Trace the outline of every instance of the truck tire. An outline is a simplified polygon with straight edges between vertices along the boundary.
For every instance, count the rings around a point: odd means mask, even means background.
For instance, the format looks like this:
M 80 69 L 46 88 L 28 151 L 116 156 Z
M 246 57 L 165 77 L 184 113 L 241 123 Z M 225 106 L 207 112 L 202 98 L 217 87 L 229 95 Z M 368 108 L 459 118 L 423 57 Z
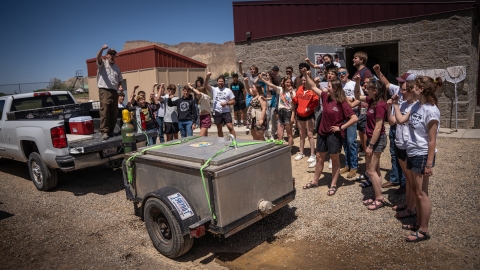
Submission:
M 44 162 L 39 154 L 35 152 L 32 152 L 29 157 L 28 164 L 30 176 L 34 184 L 38 190 L 42 191 L 46 191 L 54 188 L 57 186 L 58 180 L 57 170 L 49 168 Z
M 175 217 L 166 205 L 157 198 L 151 198 L 146 201 L 144 212 L 144 219 L 148 233 L 156 249 L 163 255 L 170 258 L 175 258 L 184 254 L 190 250 L 193 245 L 194 239 L 188 235 L 182 236 L 180 226 Z

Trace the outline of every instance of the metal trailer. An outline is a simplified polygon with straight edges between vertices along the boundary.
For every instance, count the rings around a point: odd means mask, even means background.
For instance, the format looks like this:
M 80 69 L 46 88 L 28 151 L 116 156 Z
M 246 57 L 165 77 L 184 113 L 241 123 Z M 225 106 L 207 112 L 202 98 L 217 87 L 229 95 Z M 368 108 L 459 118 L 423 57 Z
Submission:
M 147 148 L 128 154 L 123 164 L 124 180 L 127 198 L 134 202 L 135 211 L 145 222 L 148 233 L 156 249 L 165 256 L 175 258 L 185 253 L 192 247 L 194 239 L 203 236 L 206 231 L 221 237 L 228 237 L 252 224 L 294 200 L 296 192 L 292 175 L 291 155 L 289 146 L 272 143 L 240 139 L 236 141 L 231 135 L 232 142 L 216 137 L 191 137 Z M 203 164 L 204 166 L 202 178 L 201 169 Z M 204 164 L 212 157 L 208 165 Z M 226 151 L 218 154 L 222 149 Z

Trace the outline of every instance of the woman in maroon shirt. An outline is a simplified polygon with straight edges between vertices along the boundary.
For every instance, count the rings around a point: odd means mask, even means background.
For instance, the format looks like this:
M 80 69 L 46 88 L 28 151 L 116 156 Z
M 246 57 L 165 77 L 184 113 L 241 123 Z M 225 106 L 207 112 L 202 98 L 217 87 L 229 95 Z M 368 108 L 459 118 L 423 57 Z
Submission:
M 367 86 L 368 92 L 368 96 L 361 96 L 360 91 L 360 85 L 361 75 L 356 75 L 352 79 L 356 81 L 355 90 L 355 99 L 359 101 L 368 103 L 368 106 L 366 114 L 366 126 L 365 133 L 367 137 L 367 149 L 365 149 L 366 163 L 367 171 L 369 175 L 369 179 L 373 185 L 375 193 L 374 197 L 364 201 L 364 205 L 368 205 L 368 210 L 376 210 L 384 206 L 384 198 L 382 194 L 380 164 L 380 158 L 382 153 L 386 146 L 386 140 L 384 123 L 387 116 L 387 107 L 386 102 L 387 96 L 387 92 L 385 84 L 378 80 L 370 80 Z
M 319 127 L 317 131 L 316 157 L 316 161 L 314 179 L 302 188 L 306 189 L 318 186 L 318 181 L 323 169 L 326 154 L 329 153 L 332 161 L 332 182 L 327 194 L 330 196 L 335 194 L 337 189 L 337 182 L 340 172 L 340 162 L 339 155 L 341 151 L 345 134 L 345 129 L 357 122 L 358 118 L 346 101 L 346 95 L 339 80 L 329 82 L 325 92 L 316 87 L 315 84 L 308 74 L 306 77 L 308 87 L 312 89 L 321 99 L 323 110 Z

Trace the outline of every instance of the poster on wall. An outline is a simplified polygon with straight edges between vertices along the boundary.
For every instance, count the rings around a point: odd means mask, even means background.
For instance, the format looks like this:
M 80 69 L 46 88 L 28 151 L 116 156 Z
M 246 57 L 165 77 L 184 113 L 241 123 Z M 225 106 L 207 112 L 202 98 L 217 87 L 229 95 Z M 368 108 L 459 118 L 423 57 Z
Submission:
M 325 62 L 324 59 L 324 55 L 328 54 L 332 56 L 333 58 L 334 63 L 336 66 L 340 66 L 339 62 L 340 62 L 338 53 L 320 53 L 316 52 L 314 57 L 315 61 L 315 65 L 320 67 L 315 69 L 315 77 L 320 77 L 321 79 L 325 77 L 326 77 L 325 70 L 325 65 L 324 67 Z

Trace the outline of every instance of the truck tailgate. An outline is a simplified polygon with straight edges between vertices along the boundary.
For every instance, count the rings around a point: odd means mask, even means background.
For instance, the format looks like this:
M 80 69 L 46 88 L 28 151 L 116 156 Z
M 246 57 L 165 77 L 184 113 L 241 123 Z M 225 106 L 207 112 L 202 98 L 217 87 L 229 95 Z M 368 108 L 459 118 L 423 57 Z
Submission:
M 95 152 L 110 148 L 117 147 L 122 147 L 122 136 L 118 135 L 110 138 L 107 140 L 103 140 L 101 133 L 95 133 L 90 135 L 92 138 L 87 140 L 83 140 L 69 143 L 70 148 L 77 153 L 86 153 Z M 136 142 L 141 142 L 146 141 L 146 137 L 144 133 L 134 135 L 136 138 Z M 150 137 L 157 136 L 157 132 L 149 132 L 146 134 Z

